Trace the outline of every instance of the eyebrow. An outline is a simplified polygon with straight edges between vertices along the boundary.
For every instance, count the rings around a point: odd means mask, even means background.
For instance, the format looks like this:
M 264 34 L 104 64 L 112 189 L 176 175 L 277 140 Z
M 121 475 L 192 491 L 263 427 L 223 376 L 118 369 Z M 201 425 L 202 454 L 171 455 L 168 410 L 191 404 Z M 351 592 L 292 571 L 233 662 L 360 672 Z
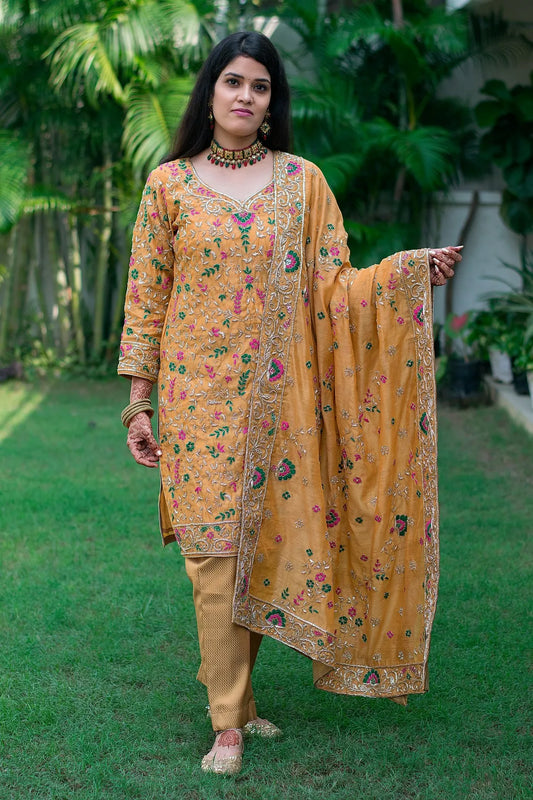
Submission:
M 230 76 L 242 79 L 244 80 L 244 76 L 237 73 L 232 72 L 228 72 L 224 74 L 226 75 L 224 76 Z M 252 81 L 257 82 L 267 83 L 270 84 L 270 80 L 265 78 L 253 78 Z

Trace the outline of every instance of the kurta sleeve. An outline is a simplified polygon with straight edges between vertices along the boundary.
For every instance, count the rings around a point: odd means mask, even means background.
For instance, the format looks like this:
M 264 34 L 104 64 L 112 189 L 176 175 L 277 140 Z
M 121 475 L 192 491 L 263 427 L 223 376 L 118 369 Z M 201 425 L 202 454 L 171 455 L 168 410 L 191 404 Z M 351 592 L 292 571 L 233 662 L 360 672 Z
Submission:
M 174 267 L 173 233 L 171 219 L 167 206 L 166 187 L 166 174 L 164 165 L 151 173 L 145 186 L 134 229 L 125 306 L 125 320 L 122 334 L 118 370 L 119 374 L 142 377 L 155 382 L 158 376 L 160 353 L 160 340 L 173 283 Z

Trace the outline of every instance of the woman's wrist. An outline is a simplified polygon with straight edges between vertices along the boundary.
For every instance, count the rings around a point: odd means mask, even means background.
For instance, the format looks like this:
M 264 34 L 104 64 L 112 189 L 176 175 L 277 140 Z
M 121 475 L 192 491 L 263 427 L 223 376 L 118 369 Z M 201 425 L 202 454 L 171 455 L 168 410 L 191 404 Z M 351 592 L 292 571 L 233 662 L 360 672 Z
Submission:
M 154 415 L 154 411 L 149 400 L 147 399 L 140 399 L 128 404 L 121 412 L 121 420 L 123 425 L 128 428 L 134 416 L 142 412 L 147 413 L 150 418 Z
M 147 379 L 134 376 L 131 378 L 130 397 L 130 403 L 140 400 L 147 400 L 150 398 L 153 386 L 153 382 Z

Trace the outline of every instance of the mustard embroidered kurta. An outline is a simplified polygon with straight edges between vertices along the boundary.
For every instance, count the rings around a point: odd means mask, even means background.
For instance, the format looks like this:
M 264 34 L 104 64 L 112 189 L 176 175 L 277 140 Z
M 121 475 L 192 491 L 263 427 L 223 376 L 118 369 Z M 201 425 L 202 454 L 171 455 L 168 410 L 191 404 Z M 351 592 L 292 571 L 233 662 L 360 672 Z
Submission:
M 184 555 L 238 555 L 238 578 L 234 602 L 234 621 L 277 638 L 316 660 L 316 686 L 338 692 L 395 697 L 425 691 L 429 637 L 435 608 L 438 576 L 435 398 L 433 368 L 431 304 L 427 251 L 398 254 L 360 272 L 350 266 L 340 211 L 319 169 L 300 158 L 276 152 L 274 182 L 243 205 L 201 184 L 187 159 L 158 167 L 148 180 L 135 229 L 119 372 L 158 380 L 162 492 L 161 513 L 164 542 L 179 540 Z

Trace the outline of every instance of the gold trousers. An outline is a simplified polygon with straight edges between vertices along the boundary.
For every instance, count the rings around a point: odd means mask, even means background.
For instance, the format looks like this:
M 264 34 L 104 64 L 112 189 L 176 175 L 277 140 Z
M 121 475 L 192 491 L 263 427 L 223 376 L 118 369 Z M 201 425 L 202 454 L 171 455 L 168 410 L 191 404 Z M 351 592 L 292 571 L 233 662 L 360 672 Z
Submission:
M 193 596 L 197 623 L 201 662 L 197 677 L 207 688 L 212 724 L 215 731 L 231 728 L 240 728 L 257 715 L 251 680 L 251 675 L 262 636 L 234 623 L 232 619 L 232 606 L 236 572 L 237 557 L 185 557 L 186 572 L 193 585 Z

